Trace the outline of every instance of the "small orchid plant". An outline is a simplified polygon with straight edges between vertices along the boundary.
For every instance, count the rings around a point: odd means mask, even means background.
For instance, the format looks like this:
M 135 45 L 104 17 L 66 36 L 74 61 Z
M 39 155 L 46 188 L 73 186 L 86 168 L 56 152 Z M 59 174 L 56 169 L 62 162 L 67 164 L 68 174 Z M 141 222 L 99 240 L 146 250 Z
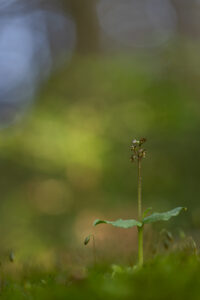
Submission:
M 138 231 L 138 266 L 143 266 L 143 235 L 144 225 L 150 223 L 161 221 L 168 221 L 171 217 L 178 216 L 181 211 L 185 211 L 187 209 L 184 207 L 177 207 L 171 210 L 166 212 L 160 213 L 155 212 L 147 216 L 147 215 L 151 208 L 146 209 L 143 213 L 142 208 L 142 177 L 141 168 L 143 159 L 146 157 L 146 151 L 143 147 L 143 145 L 146 141 L 145 137 L 138 140 L 134 139 L 132 142 L 131 149 L 132 152 L 131 159 L 132 162 L 137 163 L 138 171 L 138 220 L 133 219 L 125 220 L 119 219 L 115 221 L 111 221 L 103 220 L 98 219 L 94 221 L 93 225 L 96 226 L 103 223 L 105 224 L 109 224 L 113 226 L 122 228 L 127 229 L 136 226 Z

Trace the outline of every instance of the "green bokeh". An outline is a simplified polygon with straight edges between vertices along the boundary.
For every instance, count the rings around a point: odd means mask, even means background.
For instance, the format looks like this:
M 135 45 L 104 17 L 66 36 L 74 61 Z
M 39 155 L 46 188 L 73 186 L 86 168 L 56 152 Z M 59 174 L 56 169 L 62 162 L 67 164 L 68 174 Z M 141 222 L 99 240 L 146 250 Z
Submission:
M 36 102 L 20 123 L 1 132 L 0 137 L 0 189 L 1 193 L 0 210 L 1 225 L 0 230 L 2 249 L 14 249 L 20 258 L 37 257 L 38 253 L 47 253 L 47 258 L 50 251 L 82 251 L 82 240 L 84 233 L 92 228 L 91 218 L 95 219 L 104 216 L 112 220 L 117 217 L 136 218 L 137 180 L 137 171 L 135 166 L 129 162 L 130 152 L 129 147 L 133 138 L 146 137 L 147 158 L 143 164 L 143 198 L 144 208 L 151 206 L 157 211 L 167 210 L 177 206 L 188 206 L 188 212 L 165 226 L 173 230 L 175 235 L 182 229 L 196 234 L 200 226 L 199 212 L 199 158 L 200 142 L 199 138 L 200 128 L 199 75 L 198 47 L 194 48 L 190 44 L 180 49 L 180 45 L 161 52 L 156 55 L 151 53 L 101 57 L 74 57 L 71 65 L 65 66 L 54 74 L 40 92 Z M 84 225 L 81 219 L 84 214 Z

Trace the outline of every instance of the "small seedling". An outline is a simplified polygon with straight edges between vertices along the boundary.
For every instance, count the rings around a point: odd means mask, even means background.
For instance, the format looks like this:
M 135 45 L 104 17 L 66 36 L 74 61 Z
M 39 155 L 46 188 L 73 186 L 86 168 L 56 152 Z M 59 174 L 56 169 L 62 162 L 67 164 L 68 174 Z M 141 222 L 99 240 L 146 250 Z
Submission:
M 90 240 L 92 236 L 93 246 L 92 244 L 93 249 L 93 253 L 94 265 L 96 265 L 96 260 L 97 262 L 96 255 L 96 247 L 95 238 L 94 234 L 89 234 L 84 240 L 84 245 L 87 246 L 90 241 Z
M 198 250 L 197 245 L 195 241 L 192 236 L 187 236 L 184 231 L 181 230 L 179 234 L 180 236 L 180 241 L 178 245 L 178 247 L 181 251 L 186 253 L 187 254 L 192 254 L 196 256 L 198 255 Z
M 157 243 L 157 250 L 159 250 L 161 248 L 165 250 L 165 251 L 170 249 L 173 246 L 174 240 L 172 233 L 165 229 L 162 229 L 160 233 L 159 239 Z
M 15 260 L 15 256 L 13 251 L 12 251 L 10 252 L 9 253 L 9 261 L 13 263 Z
M 142 176 L 141 169 L 142 161 L 146 156 L 146 151 L 143 147 L 143 145 L 146 141 L 145 137 L 138 140 L 134 139 L 132 142 L 131 149 L 132 152 L 131 159 L 132 162 L 137 163 L 138 171 L 138 220 L 133 219 L 125 220 L 119 219 L 115 221 L 100 220 L 98 219 L 94 221 L 93 225 L 96 226 L 103 223 L 106 224 L 110 224 L 114 226 L 127 229 L 137 225 L 138 233 L 138 266 L 143 266 L 143 235 L 144 225 L 147 224 L 160 221 L 168 221 L 172 217 L 179 215 L 180 212 L 187 209 L 183 207 L 177 207 L 171 210 L 166 212 L 160 213 L 155 212 L 148 216 L 147 215 L 151 208 L 149 208 L 142 213 Z

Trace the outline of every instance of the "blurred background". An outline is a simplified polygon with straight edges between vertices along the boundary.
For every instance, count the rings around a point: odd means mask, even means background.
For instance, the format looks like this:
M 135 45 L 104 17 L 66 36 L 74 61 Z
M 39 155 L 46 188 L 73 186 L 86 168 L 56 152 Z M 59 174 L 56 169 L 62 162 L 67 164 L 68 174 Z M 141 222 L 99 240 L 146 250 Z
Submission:
M 145 249 L 150 255 L 160 230 L 165 227 L 176 236 L 183 231 L 193 236 L 198 241 L 200 226 L 199 183 L 200 158 L 200 101 L 200 0 L 194 0 L 28 0 L 0 0 L 0 190 L 0 252 L 13 251 L 18 259 L 24 261 L 36 261 L 48 265 L 56 264 L 83 265 L 91 260 L 92 246 L 84 247 L 83 240 L 90 233 L 95 233 L 98 259 L 106 259 L 115 262 L 134 262 L 134 255 L 137 248 L 136 229 L 124 230 L 102 225 L 94 229 L 91 223 L 97 218 L 115 219 L 137 217 L 137 174 L 136 165 L 130 163 L 130 146 L 133 138 L 147 137 L 147 158 L 143 163 L 143 208 L 152 206 L 155 211 L 164 211 L 179 206 L 188 206 L 188 212 L 170 222 L 147 227 Z

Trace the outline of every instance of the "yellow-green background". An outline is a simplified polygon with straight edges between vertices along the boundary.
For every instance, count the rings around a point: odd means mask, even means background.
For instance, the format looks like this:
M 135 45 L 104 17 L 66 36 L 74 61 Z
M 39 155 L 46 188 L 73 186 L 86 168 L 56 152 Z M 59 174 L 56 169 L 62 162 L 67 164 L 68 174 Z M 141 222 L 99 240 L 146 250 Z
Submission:
M 157 53 L 149 51 L 131 54 L 88 56 L 74 56 L 71 62 L 54 73 L 46 84 L 42 87 L 34 104 L 26 113 L 21 121 L 0 132 L 0 247 L 3 252 L 12 249 L 19 260 L 34 260 L 49 264 L 58 262 L 61 256 L 66 261 L 82 264 L 91 259 L 91 245 L 84 249 L 83 242 L 84 236 L 95 231 L 100 257 L 114 257 L 116 261 L 127 260 L 136 251 L 136 230 L 125 231 L 103 226 L 93 230 L 92 225 L 93 220 L 100 217 L 114 219 L 119 217 L 130 218 L 137 216 L 137 173 L 136 166 L 130 163 L 130 146 L 133 138 L 146 137 L 147 157 L 143 163 L 143 208 L 151 206 L 157 211 L 167 210 L 178 206 L 187 206 L 188 212 L 170 222 L 147 228 L 148 243 L 153 243 L 155 233 L 164 227 L 170 229 L 176 237 L 181 230 L 193 235 L 197 240 L 200 226 L 199 185 L 200 120 L 199 81 L 199 44 L 181 43 L 169 46 Z

